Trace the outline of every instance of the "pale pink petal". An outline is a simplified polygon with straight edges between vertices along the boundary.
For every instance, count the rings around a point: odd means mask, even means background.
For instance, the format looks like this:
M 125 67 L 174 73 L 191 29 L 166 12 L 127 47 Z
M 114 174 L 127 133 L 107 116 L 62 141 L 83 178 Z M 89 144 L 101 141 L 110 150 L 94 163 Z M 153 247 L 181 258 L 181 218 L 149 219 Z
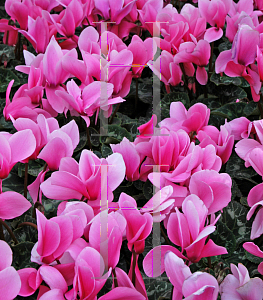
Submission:
M 173 285 L 177 291 L 182 292 L 182 287 L 184 282 L 188 277 L 192 275 L 192 274 L 189 267 L 185 265 L 184 261 L 172 252 L 169 252 L 165 254 L 164 262 L 165 266 L 165 270 L 167 275 L 168 276 L 170 281 Z
M 25 197 L 18 193 L 12 191 L 8 191 L 1 194 L 0 195 L 0 218 L 5 219 L 12 219 L 21 215 L 31 207 L 30 203 Z
M 250 253 L 256 256 L 263 258 L 263 251 L 261 251 L 259 247 L 252 242 L 247 242 L 243 244 L 243 248 Z
M 157 277 L 159 276 L 165 271 L 164 258 L 167 251 L 171 251 L 179 257 L 185 259 L 185 257 L 179 251 L 179 250 L 174 247 L 167 245 L 161 245 L 163 246 L 158 246 L 154 248 L 150 251 L 148 252 L 143 261 L 143 267 L 145 274 L 149 277 Z
M 55 185 L 52 184 L 51 179 L 52 178 L 49 178 L 41 184 L 40 187 L 42 191 L 47 198 L 58 200 L 63 200 L 76 199 L 80 200 L 82 196 L 83 195 L 79 192 L 74 190 L 69 187 L 63 187 Z
M 121 183 L 124 180 L 126 168 L 125 165 L 122 155 L 118 153 L 113 153 L 113 154 L 107 157 L 106 159 L 108 163 L 108 184 L 111 190 L 114 191 Z
M 65 300 L 65 298 L 63 294 L 63 291 L 59 289 L 53 289 L 51 290 L 46 292 L 38 299 L 41 300 Z
M 9 142 L 11 150 L 11 163 L 14 164 L 17 162 L 25 159 L 32 155 L 36 148 L 36 140 L 34 135 L 30 129 L 26 129 L 18 132 L 12 135 L 12 136 L 9 140 Z
M 204 40 L 205 40 L 210 43 L 218 40 L 223 36 L 223 30 L 220 28 L 212 27 L 207 29 L 204 36 Z
M 256 277 L 251 279 L 245 284 L 237 289 L 237 293 L 243 298 L 241 299 L 252 299 L 259 300 L 263 298 L 263 281 L 259 278 Z
M 9 245 L 4 241 L 0 240 L 0 250 L 1 254 L 0 259 L 0 271 L 1 271 L 6 268 L 11 266 L 12 262 L 12 251 Z
M 38 288 L 42 281 L 42 277 L 41 279 L 39 272 L 35 269 L 33 268 L 26 268 L 18 270 L 18 273 L 20 277 L 21 281 L 21 288 L 19 292 L 19 295 L 25 297 L 32 295 L 36 290 Z
M 15 298 L 18 294 L 20 290 L 21 286 L 21 281 L 19 276 L 17 272 L 14 268 L 15 267 L 8 267 L 1 271 L 0 272 L 0 291 L 1 299 L 6 300 L 11 300 Z
M 67 284 L 64 278 L 60 272 L 55 268 L 54 268 L 50 266 L 44 265 L 40 267 L 39 271 L 42 278 L 47 284 L 51 289 L 60 289 L 64 294 L 68 289 Z
M 42 150 L 38 156 L 38 158 L 42 159 L 47 163 L 50 170 L 57 170 L 59 167 L 60 161 L 63 157 L 67 156 L 67 152 L 68 152 L 67 146 L 61 138 L 57 137 L 56 137 L 47 143 L 47 144 Z

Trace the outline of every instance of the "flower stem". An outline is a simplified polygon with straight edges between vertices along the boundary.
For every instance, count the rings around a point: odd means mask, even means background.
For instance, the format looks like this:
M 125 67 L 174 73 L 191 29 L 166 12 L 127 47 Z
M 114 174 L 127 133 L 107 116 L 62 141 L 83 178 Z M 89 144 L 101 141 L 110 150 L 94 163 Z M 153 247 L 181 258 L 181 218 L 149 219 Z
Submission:
M 25 163 L 25 170 L 24 185 L 24 197 L 27 198 L 27 190 L 28 176 L 28 163 L 29 162 Z
M 116 274 L 115 267 L 112 271 L 114 278 L 114 286 L 115 288 L 118 287 L 118 283 Z
M 1 229 L 3 233 L 3 229 L 2 226 L 4 226 L 7 230 L 10 235 L 15 243 L 16 244 L 18 244 L 18 242 L 14 234 L 10 228 L 6 223 L 6 222 L 1 219 L 0 218 Z
M 172 245 L 170 241 L 164 231 L 160 222 L 161 235 L 162 234 L 165 240 L 167 245 Z
M 2 224 L 0 224 L 0 240 L 6 241 L 5 240 L 3 230 Z
M 89 127 L 86 127 L 87 139 L 89 149 L 92 150 L 92 146 L 90 138 L 89 129 Z
M 19 227 L 17 228 L 22 227 L 27 225 L 32 227 L 36 229 L 38 229 L 36 224 L 35 224 L 31 222 L 24 222 L 22 223 L 21 223 L 17 226 Z
M 118 103 L 114 111 L 112 116 L 111 117 L 110 122 L 109 120 L 109 124 L 112 124 L 114 118 L 116 114 L 117 113 L 121 103 Z

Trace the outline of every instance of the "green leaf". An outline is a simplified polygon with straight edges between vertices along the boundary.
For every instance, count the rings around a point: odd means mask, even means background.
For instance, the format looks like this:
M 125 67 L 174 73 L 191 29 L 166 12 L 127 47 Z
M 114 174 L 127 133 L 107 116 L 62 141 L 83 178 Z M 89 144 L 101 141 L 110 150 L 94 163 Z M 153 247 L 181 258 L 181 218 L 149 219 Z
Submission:
M 216 224 L 216 231 L 214 232 L 210 235 L 212 240 L 214 241 L 216 245 L 225 247 L 227 249 L 228 253 L 228 254 L 225 255 L 231 255 L 234 251 L 236 247 L 236 242 L 235 237 L 233 233 L 224 223 L 219 220 Z
M 17 175 L 11 171 L 7 178 L 2 181 L 3 188 L 3 192 L 8 191 L 14 191 L 19 193 L 23 193 L 24 187 L 24 180 Z
M 232 180 L 231 195 L 231 200 L 235 200 L 236 197 L 241 198 L 242 196 L 242 194 L 235 180 L 233 178 Z
M 38 233 L 37 229 L 36 229 L 31 226 L 25 225 L 27 226 L 20 227 L 14 230 L 13 232 L 19 242 L 29 242 L 36 243 L 38 240 Z M 25 215 L 23 222 L 30 222 L 34 224 L 37 224 L 35 219 L 28 215 Z M 20 223 L 22 223 L 21 221 Z
M 117 125 L 108 125 L 108 131 L 107 136 L 101 136 L 100 135 L 100 139 L 101 143 L 106 143 L 106 141 L 107 137 L 112 137 L 119 141 L 119 142 L 123 140 L 124 136 L 125 137 L 132 142 L 133 140 L 132 135 L 124 128 Z
M 144 103 L 148 104 L 152 104 L 153 100 L 153 80 L 151 76 L 150 78 L 145 78 L 143 79 L 139 78 L 138 81 L 138 98 Z M 129 96 L 134 96 L 135 98 L 136 92 L 136 81 L 134 78 L 131 83 Z
M 57 208 L 61 201 L 57 200 L 48 199 L 44 199 L 42 202 L 42 203 L 44 207 L 45 216 L 48 220 L 49 219 L 53 217 L 57 216 Z
M 226 38 L 225 38 L 223 43 L 219 44 L 218 49 L 221 53 L 223 51 L 230 50 L 232 47 L 232 43 Z
M 101 149 L 101 151 L 102 157 L 106 158 L 113 153 L 110 147 L 104 144 L 102 144 Z
M 263 258 L 259 257 L 256 256 L 252 254 L 245 250 L 245 254 L 247 259 L 251 262 L 257 265 L 259 265 L 263 260 Z
M 250 219 L 248 222 L 246 218 L 248 211 L 244 206 L 239 203 L 235 201 L 231 201 L 228 205 L 228 206 L 223 209 L 223 213 L 221 217 L 221 221 L 231 230 L 234 235 L 236 239 L 236 245 L 238 245 L 243 242 L 251 240 L 250 239 L 250 234 L 251 230 L 252 222 Z
M 230 157 L 227 163 L 226 164 L 226 171 L 232 178 L 243 179 L 249 179 L 254 176 L 257 175 L 256 171 L 251 167 L 246 168 L 244 164 L 245 162 L 234 152 L 233 152 Z
M 13 254 L 13 261 L 12 265 L 17 269 L 19 269 L 31 267 L 35 268 L 39 265 L 35 264 L 37 263 L 31 262 L 31 251 L 34 245 L 34 243 L 26 241 L 13 246 L 12 248 Z
M 14 129 L 14 127 L 12 123 L 13 122 L 7 121 L 5 120 L 4 116 L 1 116 L 0 121 L 0 130 L 3 131 L 12 131 L 10 130 Z
M 121 120 L 121 124 L 131 124 L 135 122 L 136 120 L 137 119 L 133 119 L 124 114 L 123 114 L 119 112 L 117 112 L 117 117 Z
M 9 62 L 10 60 L 15 58 L 14 50 L 15 48 L 14 46 L 10 46 L 5 44 L 0 44 L 0 57 L 2 57 L 2 64 L 5 61 Z
M 90 127 L 89 128 L 90 140 L 92 145 L 96 147 L 98 147 L 100 144 L 99 134 L 94 128 Z
M 145 284 L 146 289 L 148 298 L 150 300 L 162 299 L 159 297 L 166 297 L 167 293 L 170 295 L 172 290 L 172 284 L 169 282 L 158 280 L 150 280 L 150 282 Z
M 11 71 L 7 69 L 1 68 L 0 69 L 0 93 L 5 93 L 7 89 L 9 82 L 14 79 L 15 80 L 13 86 L 11 87 L 15 87 L 20 85 L 20 82 L 18 77 Z
M 213 73 L 210 79 L 210 80 L 218 86 L 221 85 L 228 85 L 233 84 L 237 86 L 240 86 L 241 84 L 241 79 L 238 77 L 229 77 L 226 75 L 224 73 L 222 77 L 220 74 Z
M 79 142 L 77 146 L 74 151 L 75 153 L 83 149 L 85 146 L 87 142 L 87 135 L 86 131 L 82 131 L 84 132 L 80 132 Z
M 247 103 L 243 111 L 244 116 L 247 117 L 253 114 L 257 111 L 258 107 L 257 103 L 253 101 L 252 101 L 248 103 Z
M 122 123 L 121 119 L 120 119 L 116 117 L 115 116 L 111 124 L 114 125 L 121 125 L 121 121 Z
M 138 181 L 134 181 L 133 184 L 135 187 L 137 189 L 141 191 L 143 190 L 144 182 L 140 181 L 142 180 L 136 180 Z
M 133 185 L 132 182 L 130 182 L 126 180 L 124 180 L 121 184 L 121 185 L 117 187 L 114 191 L 114 201 L 117 202 L 121 193 L 126 193 L 126 194 L 131 196 L 135 195 L 136 190 Z
M 143 189 L 143 193 L 146 199 L 148 200 L 152 198 L 153 196 L 153 186 L 151 182 L 149 182 L 151 181 L 147 179 L 147 180 L 144 184 Z
M 209 94 L 212 94 L 218 96 L 219 100 L 223 103 L 236 102 L 237 99 L 241 100 L 239 99 L 247 98 L 247 95 L 245 91 L 240 87 L 233 85 L 234 84 L 229 85 L 225 85 L 217 86 L 211 82 L 209 86 L 208 84 L 208 90 Z
M 44 169 L 44 163 L 38 163 L 40 162 L 44 162 L 40 160 L 30 160 L 28 164 L 28 174 L 34 177 L 37 177 L 40 172 Z M 19 163 L 18 166 L 18 176 L 23 177 L 24 179 L 25 171 L 25 164 L 23 163 Z
M 228 103 L 217 109 L 212 111 L 211 114 L 217 114 L 222 116 L 226 118 L 228 118 L 228 120 L 232 120 L 236 118 L 238 118 L 244 116 L 244 111 L 247 105 L 247 104 L 243 102 L 240 102 L 236 103 Z M 246 110 L 249 111 L 249 109 Z
M 210 116 L 209 120 L 208 125 L 212 125 L 218 128 L 219 130 L 220 128 L 220 126 L 225 124 L 225 118 L 223 116 L 214 114 L 210 114 Z
M 166 94 L 163 99 L 162 97 L 161 104 L 161 113 L 162 119 L 165 118 L 169 118 L 170 116 L 170 104 L 173 102 L 177 102 L 179 101 L 183 103 L 186 109 L 188 109 L 190 106 L 190 101 L 187 93 L 183 92 L 173 92 L 168 94 Z

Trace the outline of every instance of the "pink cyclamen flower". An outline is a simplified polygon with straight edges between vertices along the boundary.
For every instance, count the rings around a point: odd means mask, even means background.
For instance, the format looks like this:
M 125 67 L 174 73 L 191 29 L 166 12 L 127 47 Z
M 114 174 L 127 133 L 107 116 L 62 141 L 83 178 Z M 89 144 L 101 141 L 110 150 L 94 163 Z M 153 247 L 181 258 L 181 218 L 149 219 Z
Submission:
M 159 126 L 168 128 L 167 129 L 175 131 L 179 129 L 184 129 L 187 133 L 194 132 L 198 133 L 203 127 L 208 125 L 210 114 L 210 109 L 207 108 L 207 106 L 201 103 L 197 103 L 190 107 L 188 111 L 187 111 L 182 102 L 172 102 L 170 106 L 170 118 L 163 119 L 159 124 Z
M 138 254 L 143 253 L 145 245 L 145 240 L 150 233 L 152 229 L 152 224 L 153 220 L 151 215 L 149 213 L 141 214 L 137 208 L 137 204 L 135 200 L 131 197 L 125 193 L 121 193 L 119 200 L 119 205 L 121 212 L 125 218 L 127 222 L 126 235 L 128 242 L 128 247 L 131 252 L 134 247 L 134 251 Z
M 15 298 L 19 293 L 21 286 L 21 281 L 18 273 L 15 269 L 15 268 L 11 266 L 12 262 L 12 251 L 9 245 L 4 241 L 0 240 L 0 282 L 1 298 L 7 300 L 11 300 Z
M 200 300 L 198 299 L 207 300 L 216 300 L 218 295 L 219 288 L 217 280 L 211 275 L 207 273 L 201 272 L 196 272 L 192 274 L 189 267 L 185 265 L 184 261 L 175 254 L 170 251 L 166 253 L 164 260 L 165 269 L 166 273 L 174 287 L 173 294 L 173 299 L 182 300 L 183 295 L 185 300 Z
M 66 293 L 66 299 L 76 299 L 77 297 L 81 300 L 88 299 L 94 299 L 105 283 L 111 272 L 111 269 L 104 274 L 105 269 L 105 265 L 102 257 L 98 251 L 91 247 L 86 247 L 81 251 L 76 260 L 74 269 L 75 273 L 73 283 L 73 287 L 70 291 Z
M 208 41 L 209 43 L 220 39 L 223 35 L 223 28 L 225 24 L 225 19 L 230 9 L 232 4 L 231 0 L 199 0 L 198 5 L 201 16 L 205 17 L 207 22 L 212 26 L 214 26 L 208 29 L 207 28 L 205 35 L 204 34 L 204 39 Z
M 33 134 L 30 129 L 26 129 L 15 133 L 13 135 L 8 133 L 2 132 L 0 134 L 0 145 L 1 143 L 0 152 L 0 179 L 6 178 L 13 167 L 17 162 L 22 161 L 30 157 L 34 153 L 36 146 L 36 140 Z
M 101 221 L 104 216 L 105 218 L 104 212 L 96 215 L 91 224 L 89 232 L 89 240 L 90 246 L 99 251 L 103 258 L 107 267 L 115 268 L 118 263 L 120 255 L 120 251 L 122 243 L 122 237 L 124 232 L 126 228 L 126 221 L 124 217 L 120 213 L 116 212 L 111 212 L 107 217 L 107 225 L 106 223 L 103 225 L 107 226 L 107 236 L 103 236 L 101 233 L 103 224 Z M 107 244 L 107 248 L 108 252 L 106 253 L 100 250 Z
M 231 177 L 227 173 L 223 173 L 219 174 L 219 173 L 213 170 L 203 170 L 193 174 L 190 179 L 189 188 L 190 193 L 197 195 L 204 203 L 208 210 L 208 214 L 211 214 L 217 212 L 227 206 L 231 199 L 231 190 L 232 182 Z
M 231 268 L 232 274 L 227 275 L 222 283 L 221 282 L 220 289 L 221 299 L 224 300 L 234 299 L 239 300 L 261 300 L 263 296 L 263 281 L 259 278 L 255 277 L 255 278 L 250 279 L 248 271 L 243 264 L 239 263 L 237 268 L 234 264 L 231 264 Z
M 226 254 L 227 250 L 223 247 L 216 245 L 211 239 L 205 244 L 208 235 L 215 231 L 216 227 L 214 225 L 218 219 L 218 217 L 213 224 L 205 226 L 205 222 L 208 214 L 208 211 L 204 203 L 197 196 L 192 194 L 186 197 L 182 205 L 182 209 L 183 213 L 180 212 L 176 206 L 175 210 L 176 212 L 171 214 L 168 219 L 167 230 L 168 236 L 173 243 L 181 247 L 181 252 L 186 251 L 186 255 L 189 260 L 194 263 L 199 261 L 202 257 L 206 257 L 211 256 L 222 254 Z
M 139 179 L 140 177 L 139 168 L 144 157 L 143 155 L 140 155 L 136 149 L 135 143 L 130 142 L 125 136 L 122 141 L 118 144 L 112 144 L 110 145 L 113 152 L 114 153 L 120 153 L 122 156 L 124 160 L 126 168 L 126 179 L 129 181 L 135 181 Z
M 44 18 L 38 17 L 35 20 L 29 16 L 28 19 L 28 30 L 22 30 L 18 31 L 21 32 L 29 41 L 32 45 L 38 54 L 39 53 L 44 53 L 49 43 L 50 39 L 51 36 L 56 33 L 49 28 L 48 23 Z
M 123 180 L 125 175 L 125 165 L 121 154 L 115 153 L 104 159 L 100 159 L 91 151 L 83 150 L 78 164 L 72 157 L 62 158 L 59 168 L 59 171 L 53 173 L 46 181 L 41 184 L 41 189 L 45 195 L 49 198 L 60 200 L 76 199 L 80 200 L 85 198 L 89 200 L 88 204 L 94 207 L 104 209 L 104 203 L 101 208 L 101 190 L 105 188 L 108 194 L 108 201 L 113 202 L 113 192 Z M 102 186 L 101 179 L 101 174 L 104 174 L 105 182 L 105 186 Z
M 31 260 L 37 263 L 42 264 L 44 263 L 49 264 L 53 262 L 54 260 L 59 259 L 71 244 L 75 240 L 79 238 L 83 235 L 84 229 L 86 225 L 87 220 L 86 216 L 84 212 L 76 212 L 72 214 L 68 214 L 56 217 L 54 217 L 49 220 L 40 212 L 36 209 L 38 232 L 38 241 L 33 248 L 31 254 Z

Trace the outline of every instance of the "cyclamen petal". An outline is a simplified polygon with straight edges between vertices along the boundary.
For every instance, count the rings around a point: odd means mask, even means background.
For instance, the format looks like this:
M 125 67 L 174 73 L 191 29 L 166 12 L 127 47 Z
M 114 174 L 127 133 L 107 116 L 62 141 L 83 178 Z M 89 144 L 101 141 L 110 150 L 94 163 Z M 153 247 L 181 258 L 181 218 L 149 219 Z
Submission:
M 8 192 L 1 193 L 0 196 L 0 218 L 5 219 L 12 219 L 21 215 L 31 207 L 31 204 L 25 197 L 18 193 L 11 191 L 6 191 Z

